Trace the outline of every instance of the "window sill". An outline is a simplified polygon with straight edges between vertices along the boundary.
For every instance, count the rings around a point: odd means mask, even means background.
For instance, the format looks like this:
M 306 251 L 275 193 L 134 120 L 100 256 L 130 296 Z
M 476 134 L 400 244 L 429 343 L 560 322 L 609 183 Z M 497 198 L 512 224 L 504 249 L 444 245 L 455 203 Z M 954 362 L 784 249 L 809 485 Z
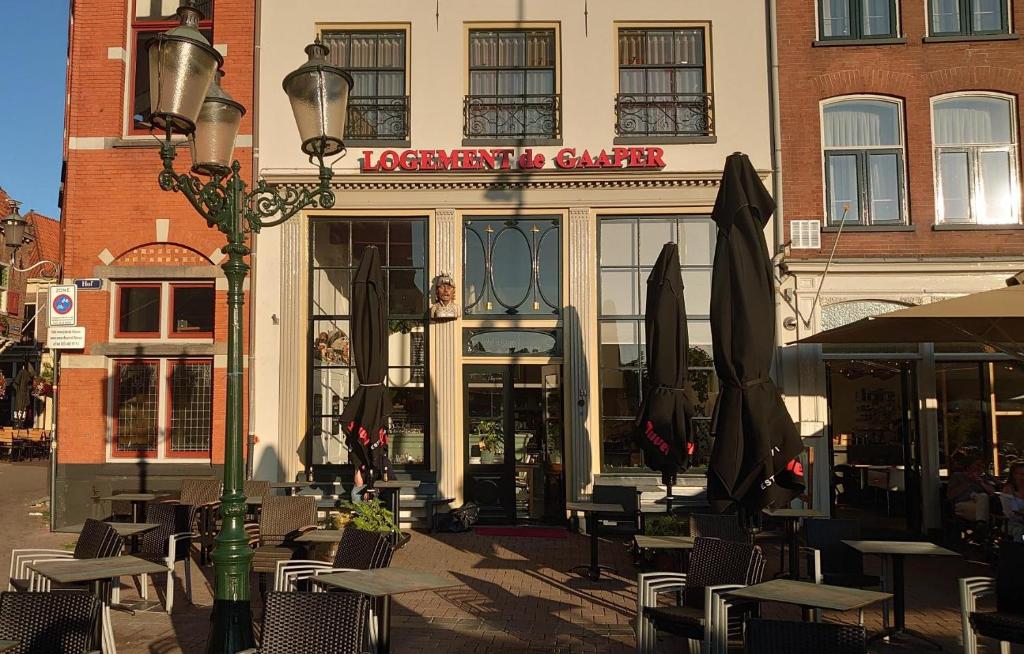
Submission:
M 916 232 L 916 225 L 846 225 L 842 227 L 841 232 Z M 837 225 L 823 225 L 821 229 L 822 233 L 838 233 L 841 228 Z
M 713 135 L 706 135 L 704 136 L 623 136 L 613 138 L 613 145 L 663 145 L 686 144 L 713 144 L 717 143 L 717 136 Z
M 946 43 L 950 42 L 954 43 L 961 42 L 984 41 L 1007 41 L 1018 40 L 1022 37 L 1017 33 L 1008 33 L 1006 34 L 950 35 L 934 36 L 929 36 L 922 39 L 923 43 Z
M 126 358 L 167 357 L 209 357 L 226 353 L 226 344 L 209 342 L 205 343 L 192 342 L 188 343 L 146 342 L 109 342 L 93 344 L 89 349 L 88 354 L 93 355 Z
M 136 135 L 127 137 L 112 139 L 110 147 L 115 149 L 122 148 L 160 149 L 164 139 L 156 139 L 151 136 Z M 188 147 L 188 140 L 184 137 L 172 137 L 172 141 L 175 143 L 176 147 Z
M 864 46 L 887 45 L 905 45 L 908 39 L 901 37 L 889 37 L 885 38 L 871 38 L 849 39 L 819 40 L 812 41 L 812 47 L 841 47 Z
M 361 140 L 356 139 L 345 139 L 345 146 L 375 148 L 411 148 L 411 142 L 409 139 L 401 140 L 370 139 Z
M 463 146 L 512 146 L 516 147 L 523 146 L 560 146 L 564 143 L 561 138 L 546 139 L 502 138 L 485 138 L 475 137 L 473 138 L 463 138 L 462 143 Z
M 941 224 L 936 224 L 932 226 L 932 231 L 995 231 L 1018 230 L 1024 229 L 1024 225 L 1019 223 L 997 224 L 975 224 L 965 223 L 961 224 L 953 223 L 945 223 Z

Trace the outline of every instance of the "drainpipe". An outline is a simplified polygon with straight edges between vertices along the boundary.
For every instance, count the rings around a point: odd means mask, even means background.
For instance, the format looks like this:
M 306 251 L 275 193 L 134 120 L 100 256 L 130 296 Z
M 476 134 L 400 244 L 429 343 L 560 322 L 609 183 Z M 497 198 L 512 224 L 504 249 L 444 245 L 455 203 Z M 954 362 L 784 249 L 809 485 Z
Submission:
M 256 403 L 255 388 L 256 375 L 255 340 L 257 326 L 255 301 L 257 282 L 257 255 L 258 235 L 252 234 L 251 241 L 249 292 L 248 390 L 248 420 L 247 449 L 245 479 L 251 479 L 254 471 L 254 462 L 256 438 L 256 432 L 254 415 Z M 261 0 L 255 0 L 254 10 L 255 14 L 253 30 L 253 59 L 252 130 L 252 180 L 255 185 L 259 170 L 258 161 L 259 157 L 258 136 L 260 53 L 261 7 Z
M 775 245 L 778 250 L 784 242 L 782 170 L 781 121 L 779 103 L 779 66 L 777 44 L 777 16 L 775 0 L 766 0 L 766 16 L 768 20 L 767 46 L 769 56 L 768 77 L 770 101 L 771 141 L 771 158 L 773 195 L 776 205 L 774 225 Z

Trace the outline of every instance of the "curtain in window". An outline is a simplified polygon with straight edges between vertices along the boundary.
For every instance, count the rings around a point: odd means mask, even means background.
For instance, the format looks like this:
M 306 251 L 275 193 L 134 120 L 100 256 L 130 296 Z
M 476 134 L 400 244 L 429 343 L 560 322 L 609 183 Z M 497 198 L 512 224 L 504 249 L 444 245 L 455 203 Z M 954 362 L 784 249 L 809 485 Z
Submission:
M 931 0 L 932 28 L 934 33 L 956 33 L 961 31 L 961 26 L 959 0 Z
M 891 13 L 893 11 L 892 0 L 862 0 L 862 28 L 864 36 L 872 36 L 887 35 L 891 33 L 892 18 Z
M 936 102 L 934 106 L 935 140 L 936 145 L 1009 144 L 1013 142 L 1010 117 L 1011 103 L 1007 100 L 996 98 L 974 98 L 958 98 Z
M 1002 3 L 1006 0 L 973 0 L 972 25 L 973 32 L 990 32 L 1001 31 L 1003 27 L 1002 12 Z
M 901 142 L 900 135 L 898 109 L 895 103 L 880 101 L 847 101 L 826 106 L 824 113 L 824 134 L 826 147 L 900 146 Z
M 534 95 L 549 95 L 554 93 L 554 69 L 553 32 L 473 32 L 470 42 L 471 95 L 488 95 L 511 96 L 527 94 Z
M 850 36 L 850 10 L 849 0 L 823 0 L 821 3 L 823 37 L 846 37 Z
M 845 221 L 851 223 L 860 221 L 860 209 L 856 155 L 832 155 L 828 157 L 829 171 L 830 218 L 832 222 L 838 223 L 843 220 L 844 208 L 848 208 L 845 215 Z

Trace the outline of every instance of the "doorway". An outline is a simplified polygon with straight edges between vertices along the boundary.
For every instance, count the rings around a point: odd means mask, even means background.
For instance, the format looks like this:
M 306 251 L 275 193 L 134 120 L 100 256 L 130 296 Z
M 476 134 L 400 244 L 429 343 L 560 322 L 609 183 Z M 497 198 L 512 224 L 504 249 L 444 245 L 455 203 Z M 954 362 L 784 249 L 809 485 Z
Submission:
M 904 536 L 907 532 L 919 532 L 921 523 L 920 458 L 916 404 L 915 366 L 911 361 L 863 359 L 859 360 L 835 360 L 827 362 L 832 473 L 831 478 L 832 513 L 834 517 L 856 519 L 861 523 L 866 537 Z
M 563 433 L 561 382 L 561 366 L 557 364 L 467 364 L 464 368 L 464 407 L 465 497 L 479 505 L 481 522 L 504 524 L 526 522 L 555 524 L 564 521 Z

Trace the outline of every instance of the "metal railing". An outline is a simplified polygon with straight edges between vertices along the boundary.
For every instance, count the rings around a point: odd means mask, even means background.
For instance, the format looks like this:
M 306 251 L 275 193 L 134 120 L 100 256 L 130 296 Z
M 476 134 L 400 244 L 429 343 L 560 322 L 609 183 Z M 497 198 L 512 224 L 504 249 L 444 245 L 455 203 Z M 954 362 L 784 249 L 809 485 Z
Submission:
M 350 97 L 348 107 L 348 114 L 345 133 L 346 139 L 357 140 L 406 140 L 409 136 L 409 96 L 399 97 Z
M 464 137 L 469 138 L 492 139 L 517 138 L 554 139 L 560 138 L 560 96 L 553 94 L 543 95 L 467 95 L 464 99 Z
M 712 94 L 618 94 L 615 101 L 616 121 L 616 135 L 623 136 L 708 136 L 713 134 L 713 101 Z

